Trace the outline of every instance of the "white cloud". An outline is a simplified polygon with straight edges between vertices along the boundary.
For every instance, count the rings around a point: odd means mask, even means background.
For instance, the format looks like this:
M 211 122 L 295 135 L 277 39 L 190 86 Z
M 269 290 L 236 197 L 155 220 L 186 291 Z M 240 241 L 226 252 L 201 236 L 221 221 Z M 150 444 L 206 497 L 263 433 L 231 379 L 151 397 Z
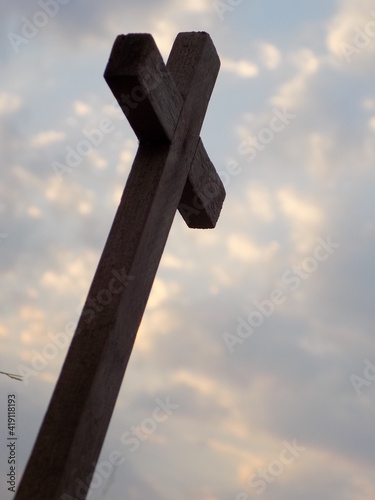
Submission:
M 83 200 L 78 203 L 77 208 L 78 213 L 79 213 L 83 215 L 87 215 L 91 213 L 93 208 L 93 206 L 91 202 L 87 200 Z
M 233 258 L 242 260 L 246 262 L 251 262 L 255 261 L 266 260 L 272 257 L 277 253 L 279 246 L 277 242 L 271 242 L 266 245 L 260 245 L 253 242 L 246 234 L 236 233 L 232 233 L 229 237 L 227 243 L 230 254 Z
M 93 269 L 97 263 L 98 258 L 96 254 L 92 251 L 87 250 L 84 255 L 77 257 L 68 252 L 64 252 L 58 253 L 58 261 L 60 264 L 60 269 L 46 269 L 40 279 L 40 284 L 43 288 L 65 294 L 67 290 L 73 291 L 78 294 L 83 295 L 87 292 L 87 288 L 92 278 Z
M 261 42 L 259 48 L 260 56 L 261 60 L 265 67 L 271 70 L 276 69 L 280 65 L 282 57 L 280 52 L 278 48 L 274 45 L 270 43 L 266 42 Z
M 354 2 L 350 0 L 345 0 L 342 5 L 340 10 L 328 24 L 327 37 L 326 41 L 329 51 L 345 66 L 349 68 L 349 63 L 361 60 L 365 62 L 372 58 L 375 51 L 375 6 L 373 0 L 361 0 L 361 2 Z
M 235 61 L 231 59 L 225 58 L 221 58 L 221 68 L 226 71 L 230 72 L 242 78 L 252 78 L 258 75 L 259 69 L 257 65 L 249 61 L 245 60 L 241 60 Z
M 300 72 L 307 75 L 315 73 L 319 67 L 319 60 L 311 49 L 307 48 L 301 48 L 296 52 L 292 55 L 291 59 L 292 61 Z
M 370 128 L 374 133 L 375 131 L 375 116 L 373 117 L 371 117 L 368 122 Z
M 28 215 L 33 218 L 37 218 L 41 217 L 41 210 L 37 207 L 33 205 L 31 206 L 29 206 L 27 210 Z
M 15 94 L 11 94 L 6 92 L 1 92 L 0 95 L 0 115 L 5 114 L 11 113 L 17 111 L 21 106 L 21 97 Z
M 161 335 L 167 335 L 175 332 L 181 328 L 181 318 L 179 318 L 177 314 L 166 305 L 166 307 L 159 307 L 151 309 L 147 303 L 147 308 L 142 320 L 137 338 L 137 348 L 144 352 L 149 352 L 152 354 L 153 350 Z
M 188 270 L 191 271 L 195 266 L 194 262 L 191 260 L 186 260 L 180 259 L 174 255 L 170 253 L 165 253 L 162 257 L 161 263 L 160 265 L 165 268 L 172 269 Z
M 184 1 L 183 0 L 182 5 L 185 11 L 196 13 L 201 13 L 209 11 L 212 7 L 209 1 L 210 0 L 191 0 L 188 2 Z
M 211 398 L 220 405 L 227 408 L 231 408 L 235 403 L 233 393 L 231 390 L 221 384 L 218 384 L 216 380 L 212 377 L 207 376 L 203 374 L 192 373 L 192 370 L 180 369 L 172 375 L 172 383 L 179 385 L 184 385 L 199 393 L 200 396 L 206 398 Z
M 173 22 L 169 20 L 163 19 L 154 21 L 152 30 L 152 34 L 159 49 L 165 61 L 166 61 L 168 57 L 177 34 L 179 31 L 177 25 Z
M 86 209 L 82 211 L 82 207 L 92 206 L 96 197 L 94 192 L 90 189 L 83 189 L 77 184 L 70 185 L 61 183 L 57 177 L 54 176 L 50 178 L 45 190 L 45 195 L 47 199 L 59 206 L 74 211 L 72 212 L 88 213 Z
M 119 156 L 119 160 L 116 167 L 117 173 L 121 175 L 124 175 L 128 173 L 131 167 L 135 157 L 137 146 L 133 139 L 127 139 L 125 142 L 124 148 L 120 151 Z
M 335 164 L 333 164 L 331 156 L 334 148 L 334 139 L 326 132 L 312 132 L 309 137 L 308 169 L 310 173 L 315 179 L 324 180 L 332 180 L 336 171 Z
M 5 337 L 9 337 L 9 333 L 6 327 L 5 326 L 5 325 L 0 324 L 0 337 L 7 338 Z
M 321 208 L 311 201 L 307 201 L 304 197 L 297 195 L 289 188 L 280 188 L 277 194 L 277 198 L 279 202 L 281 211 L 284 215 L 289 223 L 291 228 L 291 237 L 296 246 L 296 251 L 304 253 L 310 251 L 312 247 L 316 244 L 316 238 L 317 232 L 324 219 Z
M 35 345 L 43 342 L 44 337 L 46 333 L 46 317 L 45 312 L 41 309 L 35 306 L 29 305 L 25 305 L 20 308 L 19 313 L 19 317 L 22 321 L 24 327 L 21 331 L 21 339 L 24 344 L 29 345 Z
M 174 297 L 181 292 L 181 286 L 176 282 L 165 282 L 160 278 L 156 277 L 153 285 L 147 305 L 147 308 L 152 309 L 157 308 L 163 304 L 170 297 Z
M 251 213 L 256 216 L 260 219 L 264 221 L 269 221 L 273 220 L 275 216 L 271 201 L 271 197 L 270 193 L 268 189 L 262 185 L 258 183 L 253 183 L 251 187 L 247 191 L 247 197 L 249 200 Z
M 75 101 L 73 105 L 75 114 L 78 116 L 84 116 L 90 114 L 92 111 L 92 107 L 86 103 L 82 101 Z
M 277 94 L 271 98 L 271 103 L 280 107 L 285 107 L 288 109 L 293 109 L 303 101 L 307 88 L 307 84 L 310 78 L 318 71 L 320 64 L 318 59 L 312 50 L 305 48 L 303 48 L 292 54 L 291 61 L 297 69 L 297 74 L 290 80 L 286 83 L 282 84 Z
M 205 395 L 211 395 L 216 392 L 218 387 L 216 383 L 211 379 L 205 376 L 196 374 L 183 370 L 176 372 L 173 376 L 173 381 L 178 384 L 183 384 L 193 388 L 199 392 Z
M 52 130 L 48 130 L 50 131 L 45 131 L 38 134 L 31 138 L 30 142 L 32 147 L 38 148 L 43 148 L 48 146 L 51 144 L 63 141 L 66 137 L 66 134 L 64 132 Z
M 322 218 L 321 210 L 317 206 L 297 195 L 287 188 L 281 188 L 278 192 L 277 196 L 281 206 L 283 213 L 293 220 L 303 224 L 316 224 L 320 222 Z
M 106 169 L 108 165 L 108 161 L 104 158 L 100 154 L 97 149 L 93 149 L 90 153 L 90 165 L 100 170 Z

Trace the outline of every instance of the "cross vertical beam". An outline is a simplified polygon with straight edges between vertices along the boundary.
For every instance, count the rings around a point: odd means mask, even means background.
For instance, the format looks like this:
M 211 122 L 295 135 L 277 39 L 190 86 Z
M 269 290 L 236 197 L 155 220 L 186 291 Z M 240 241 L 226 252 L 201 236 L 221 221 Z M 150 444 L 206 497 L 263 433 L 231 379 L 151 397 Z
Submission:
M 78 487 L 83 500 L 82 483 L 89 485 L 105 437 L 138 329 L 177 208 L 192 227 L 214 227 L 224 199 L 225 192 L 199 137 L 202 124 L 219 69 L 219 59 L 209 36 L 205 33 L 181 33 L 176 40 L 166 67 L 152 37 L 148 35 L 121 35 L 116 39 L 104 76 L 141 141 L 119 206 L 53 395 L 14 500 L 65 500 L 76 498 Z M 114 294 L 111 302 L 93 315 L 89 299 L 113 285 L 114 276 L 121 276 L 121 290 Z M 137 88 L 138 101 L 136 107 L 126 106 L 126 97 Z

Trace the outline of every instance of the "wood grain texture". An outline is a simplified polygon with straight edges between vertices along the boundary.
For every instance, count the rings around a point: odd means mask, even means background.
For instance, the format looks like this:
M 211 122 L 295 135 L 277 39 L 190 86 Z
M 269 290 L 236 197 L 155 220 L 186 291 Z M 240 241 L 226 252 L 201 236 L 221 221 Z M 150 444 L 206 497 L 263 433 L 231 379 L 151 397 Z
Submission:
M 225 197 L 225 190 L 221 180 L 208 156 L 201 140 L 200 139 L 189 173 L 180 203 L 178 208 L 187 225 L 192 228 L 214 228 L 219 217 Z M 196 37 L 191 37 L 189 33 L 179 33 L 176 39 L 168 59 L 167 68 L 184 101 L 187 97 L 191 98 L 191 87 L 199 88 L 199 82 L 206 77 L 206 73 L 210 69 L 204 64 L 200 64 L 200 70 L 196 71 L 198 59 L 209 61 L 212 57 L 212 42 L 206 33 L 198 33 Z M 202 88 L 200 92 L 208 92 L 210 97 L 212 90 Z M 219 71 L 220 63 L 218 56 L 216 58 L 217 71 Z M 201 47 L 191 47 L 200 42 Z M 201 43 L 204 38 L 206 43 Z M 193 101 L 191 106 L 195 106 Z
M 203 159 L 196 155 L 201 150 L 199 134 L 219 67 L 216 51 L 208 35 L 192 33 L 190 43 L 184 37 L 186 62 L 179 71 L 177 79 L 178 85 L 187 85 L 185 99 L 163 66 L 148 35 L 132 35 L 130 54 L 123 38 L 119 41 L 120 49 L 111 54 L 109 80 L 117 93 L 127 92 L 136 81 L 146 92 L 141 106 L 134 107 L 127 115 L 141 140 L 128 180 L 75 333 L 44 420 L 15 498 L 17 500 L 70 500 L 75 497 L 83 500 L 86 496 L 84 485 L 89 483 L 104 440 L 136 335 L 173 220 L 184 191 L 193 160 L 197 156 L 197 166 Z M 92 302 L 107 290 L 111 290 L 111 301 L 93 311 Z M 160 86 L 149 88 L 144 76 L 154 72 L 162 75 Z M 151 122 L 144 126 L 136 113 L 145 113 Z M 176 99 L 165 117 L 163 103 L 171 102 Z M 169 123 L 177 113 L 178 117 L 174 125 Z M 199 175 L 195 174 L 194 182 L 199 182 Z M 114 276 L 119 280 L 114 288 Z
M 220 62 L 209 35 L 203 33 L 180 33 L 174 43 L 166 68 L 151 35 L 135 34 L 117 36 L 104 76 L 115 97 L 140 141 L 155 142 L 172 139 L 184 101 L 189 96 L 191 107 L 199 106 L 201 92 L 207 92 L 202 98 L 208 101 L 213 89 L 200 88 L 200 81 L 206 77 L 208 64 L 214 65 L 218 73 L 220 66 Z M 200 140 L 190 169 L 187 182 L 178 208 L 187 225 L 192 228 L 215 228 L 225 197 L 225 189 Z M 146 67 L 140 65 L 140 57 L 149 59 Z M 198 90 L 198 96 L 191 93 L 192 87 Z
M 131 34 L 129 35 L 119 35 L 116 39 L 105 71 L 104 76 L 116 99 L 129 121 L 140 142 L 160 142 L 160 140 L 172 140 L 178 119 L 182 109 L 183 101 L 172 78 L 166 69 L 162 58 L 152 36 L 148 34 Z

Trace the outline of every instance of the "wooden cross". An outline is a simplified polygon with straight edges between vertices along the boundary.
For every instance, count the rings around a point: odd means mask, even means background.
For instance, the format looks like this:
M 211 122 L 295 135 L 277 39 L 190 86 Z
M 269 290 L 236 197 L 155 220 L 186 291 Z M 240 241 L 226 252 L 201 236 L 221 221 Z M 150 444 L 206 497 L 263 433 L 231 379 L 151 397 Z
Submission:
M 89 486 L 108 427 L 135 339 L 177 207 L 189 227 L 214 228 L 225 197 L 224 188 L 201 142 L 200 131 L 220 66 L 218 55 L 208 33 L 179 33 L 176 38 L 166 66 L 151 35 L 147 34 L 119 35 L 115 41 L 104 76 L 139 139 L 139 147 L 124 192 L 58 381 L 31 455 L 14 500 L 83 500 L 88 492 L 82 490 L 82 484 Z M 105 305 L 99 306 L 93 299 L 100 297 Z

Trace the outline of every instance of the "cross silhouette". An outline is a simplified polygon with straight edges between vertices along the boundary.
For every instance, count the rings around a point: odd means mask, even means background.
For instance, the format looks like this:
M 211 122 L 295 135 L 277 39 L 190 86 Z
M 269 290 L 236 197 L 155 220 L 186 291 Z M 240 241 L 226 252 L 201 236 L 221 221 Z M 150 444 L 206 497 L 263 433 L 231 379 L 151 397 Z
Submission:
M 176 38 L 166 66 L 151 35 L 147 34 L 119 35 L 115 41 L 104 76 L 139 140 L 139 147 L 118 209 L 61 372 L 31 455 L 14 500 L 60 500 L 85 499 L 109 424 L 121 384 L 152 285 L 177 208 L 190 228 L 213 228 L 217 222 L 225 195 L 224 188 L 202 144 L 200 131 L 220 66 L 218 55 L 208 33 L 179 33 Z

